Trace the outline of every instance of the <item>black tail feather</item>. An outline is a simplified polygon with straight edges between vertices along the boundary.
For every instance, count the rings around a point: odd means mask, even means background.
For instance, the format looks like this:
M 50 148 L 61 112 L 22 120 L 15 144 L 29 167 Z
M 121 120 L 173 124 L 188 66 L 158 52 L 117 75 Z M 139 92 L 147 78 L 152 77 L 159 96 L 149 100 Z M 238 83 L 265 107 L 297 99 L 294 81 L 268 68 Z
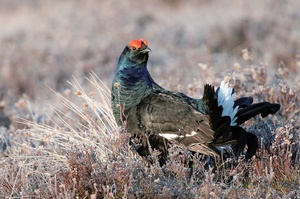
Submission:
M 253 104 L 253 97 L 244 97 L 237 99 L 234 103 L 234 107 L 239 106 L 238 111 L 236 115 L 236 126 L 231 126 L 231 118 L 228 116 L 222 116 L 223 107 L 218 105 L 218 100 L 215 92 L 214 87 L 209 85 L 205 85 L 204 89 L 204 93 L 203 100 L 205 105 L 207 109 L 207 113 L 209 116 L 212 128 L 215 132 L 214 136 L 216 140 L 221 140 L 218 138 L 222 138 L 222 140 L 227 142 L 230 141 L 235 141 L 235 153 L 238 157 L 244 150 L 247 145 L 247 150 L 245 156 L 245 158 L 249 159 L 254 156 L 257 150 L 258 146 L 258 139 L 256 135 L 248 132 L 239 125 L 259 114 L 264 118 L 270 114 L 275 114 L 280 108 L 280 104 L 273 104 L 268 102 L 264 102 Z
M 237 106 L 239 106 L 239 108 L 244 108 L 251 105 L 253 102 L 253 98 L 251 97 L 244 97 L 240 98 L 234 101 L 234 108 Z
M 233 126 L 232 128 L 231 126 L 232 135 L 233 133 L 233 138 L 237 140 L 237 142 L 235 148 L 235 155 L 238 156 L 242 153 L 247 143 L 247 132 L 242 128 L 238 126 Z
M 248 138 L 247 142 L 248 150 L 247 149 L 246 156 L 244 156 L 248 159 L 249 159 L 253 156 L 254 156 L 258 147 L 258 140 L 257 136 L 251 133 L 248 133 Z
M 229 135 L 230 131 L 230 126 L 231 118 L 228 116 L 222 116 L 223 108 L 223 107 L 218 105 L 218 101 L 216 93 L 213 86 L 206 84 L 204 88 L 204 92 L 203 99 L 206 105 L 210 120 L 212 128 L 215 132 L 215 136 L 214 134 L 215 139 L 217 139 L 222 136 L 225 141 Z
M 206 84 L 204 88 L 204 92 L 203 99 L 206 105 L 207 110 L 209 117 L 214 119 L 215 120 L 211 120 L 212 129 L 215 130 L 219 127 L 218 126 L 220 123 L 222 115 L 223 108 L 220 106 L 218 106 L 218 102 L 216 97 L 215 96 L 215 91 L 213 86 Z
M 258 138 L 254 134 L 246 132 L 243 128 L 238 126 L 230 127 L 233 134 L 233 139 L 234 137 L 237 141 L 237 143 L 235 147 L 235 155 L 238 156 L 242 153 L 246 145 L 248 146 L 247 151 L 245 156 L 248 160 L 249 159 L 253 156 L 254 156 L 258 147 Z
M 215 138 L 217 139 L 222 136 L 224 141 L 225 140 L 229 137 L 230 131 L 231 126 L 230 128 L 231 118 L 228 116 L 223 116 L 221 119 L 221 120 L 218 125 L 217 129 L 215 131 Z
M 268 102 L 262 102 L 256 104 L 250 105 L 244 108 L 239 109 L 236 115 L 237 117 L 236 123 L 239 125 L 250 119 L 255 116 L 259 114 L 261 114 L 262 117 L 265 117 L 269 115 L 270 114 L 275 114 L 280 108 L 280 104 L 272 104 Z

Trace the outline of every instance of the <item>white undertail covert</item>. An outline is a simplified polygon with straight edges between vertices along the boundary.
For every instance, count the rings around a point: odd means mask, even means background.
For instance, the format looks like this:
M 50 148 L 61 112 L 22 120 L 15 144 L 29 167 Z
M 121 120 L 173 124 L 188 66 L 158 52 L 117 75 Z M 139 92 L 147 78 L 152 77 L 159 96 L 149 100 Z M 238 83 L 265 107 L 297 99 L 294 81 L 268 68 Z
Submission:
M 233 88 L 229 87 L 229 83 L 227 82 L 226 84 L 225 80 L 223 80 L 220 85 L 219 89 L 217 93 L 218 103 L 218 105 L 223 107 L 222 117 L 223 116 L 229 116 L 231 119 L 231 126 L 236 126 L 236 118 L 237 120 L 236 114 L 238 110 L 238 106 L 237 105 L 234 109 L 234 97 Z

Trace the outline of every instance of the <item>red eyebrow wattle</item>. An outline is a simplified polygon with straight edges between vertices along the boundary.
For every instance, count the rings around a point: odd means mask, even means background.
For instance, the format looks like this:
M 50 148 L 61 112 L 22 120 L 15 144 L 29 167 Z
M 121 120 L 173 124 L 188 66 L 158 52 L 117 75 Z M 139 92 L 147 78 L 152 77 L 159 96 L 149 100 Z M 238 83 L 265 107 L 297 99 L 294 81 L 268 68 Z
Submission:
M 131 48 L 132 50 L 133 47 L 137 49 L 140 49 L 142 46 L 142 44 L 146 44 L 144 45 L 148 46 L 148 43 L 146 39 L 142 38 L 138 40 L 134 40 L 130 41 L 129 46 L 128 44 L 129 48 Z
M 134 48 L 139 49 L 142 47 L 142 41 L 140 40 L 132 40 L 131 42 L 130 40 L 129 47 L 130 48 L 136 47 Z

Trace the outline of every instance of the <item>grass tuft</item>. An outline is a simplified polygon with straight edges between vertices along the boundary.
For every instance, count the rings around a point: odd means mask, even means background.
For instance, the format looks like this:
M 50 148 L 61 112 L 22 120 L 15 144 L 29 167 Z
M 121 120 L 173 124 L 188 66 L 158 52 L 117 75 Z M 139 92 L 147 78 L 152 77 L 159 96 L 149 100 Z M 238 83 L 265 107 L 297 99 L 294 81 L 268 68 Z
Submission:
M 192 154 L 182 145 L 174 143 L 169 150 L 169 160 L 162 168 L 157 161 L 152 164 L 138 155 L 128 144 L 129 136 L 122 128 L 117 127 L 110 106 L 110 89 L 98 77 L 95 73 L 91 73 L 89 77 L 85 77 L 86 83 L 85 87 L 75 78 L 69 83 L 70 87 L 67 92 L 60 93 L 53 91 L 62 105 L 60 108 L 53 107 L 53 115 L 44 122 L 22 120 L 27 129 L 15 131 L 15 134 L 23 139 L 9 139 L 12 145 L 1 153 L 1 166 L 5 172 L 0 174 L 1 196 L 6 197 L 75 198 L 179 198 L 187 197 L 204 198 L 237 198 L 241 197 L 254 198 L 268 197 L 273 198 L 299 196 L 300 175 L 298 163 L 300 159 L 299 152 L 300 146 L 298 113 L 299 103 L 296 99 L 297 93 L 282 92 L 283 86 L 279 83 L 272 85 L 262 82 L 257 77 L 263 74 L 263 70 L 260 66 L 253 70 L 251 66 L 234 74 L 231 78 L 235 80 L 238 95 L 246 95 L 251 93 L 257 101 L 265 100 L 282 103 L 282 110 L 276 115 L 263 120 L 258 116 L 244 126 L 259 136 L 261 145 L 257 155 L 251 161 L 246 161 L 242 158 L 215 159 L 215 167 L 211 166 L 212 158 Z M 152 160 L 157 159 L 158 152 L 152 151 Z M 193 162 L 193 168 L 189 167 L 188 162 Z M 253 90 L 255 83 L 261 86 Z M 248 78 L 247 84 L 241 80 Z

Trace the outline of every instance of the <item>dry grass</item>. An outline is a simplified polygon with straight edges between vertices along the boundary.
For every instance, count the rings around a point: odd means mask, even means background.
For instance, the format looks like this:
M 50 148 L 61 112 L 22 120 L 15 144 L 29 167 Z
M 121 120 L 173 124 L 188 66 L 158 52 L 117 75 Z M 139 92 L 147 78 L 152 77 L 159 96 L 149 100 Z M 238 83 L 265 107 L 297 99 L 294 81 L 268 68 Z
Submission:
M 196 1 L 151 1 L 145 6 L 143 1 L 90 1 L 68 0 L 64 1 L 4 0 L 0 2 L 0 106 L 0 117 L 8 115 L 12 121 L 9 129 L 0 126 L 0 198 L 300 198 L 300 192 L 300 133 L 299 68 L 300 64 L 299 49 L 300 44 L 299 9 L 299 1 L 279 2 L 274 0 L 245 2 L 235 1 L 212 1 L 208 2 Z M 227 75 L 234 80 L 237 96 L 253 96 L 256 101 L 267 101 L 279 103 L 283 106 L 279 113 L 266 119 L 255 118 L 245 124 L 245 128 L 259 136 L 261 145 L 256 157 L 247 162 L 242 158 L 231 158 L 224 161 L 217 159 L 215 167 L 209 168 L 212 158 L 191 155 L 183 146 L 176 144 L 170 148 L 170 159 L 164 167 L 160 167 L 157 163 L 151 164 L 136 154 L 128 144 L 128 134 L 116 126 L 110 107 L 110 84 L 119 54 L 129 39 L 146 37 L 152 50 L 149 62 L 149 69 L 155 80 L 164 87 L 184 92 L 194 97 L 200 97 L 205 82 L 218 86 L 220 81 Z M 193 161 L 193 169 L 186 166 L 186 161 Z M 153 151 L 154 160 L 158 154 Z
M 55 93 L 63 105 L 62 110 L 54 109 L 55 116 L 46 123 L 26 122 L 29 128 L 15 132 L 15 136 L 23 139 L 16 141 L 11 138 L 12 145 L 1 154 L 1 166 L 5 172 L 0 175 L 1 193 L 3 197 L 78 198 L 179 198 L 187 197 L 216 198 L 242 197 L 253 198 L 276 198 L 281 197 L 290 198 L 299 196 L 300 175 L 298 163 L 300 159 L 299 152 L 300 147 L 299 126 L 299 120 L 288 118 L 300 116 L 294 110 L 299 110 L 299 102 L 291 98 L 284 103 L 280 113 L 265 121 L 258 117 L 250 123 L 248 129 L 260 136 L 262 145 L 256 157 L 248 162 L 242 159 L 228 159 L 224 162 L 216 159 L 216 167 L 208 168 L 202 156 L 192 156 L 185 147 L 177 144 L 170 148 L 170 159 L 165 166 L 160 167 L 158 162 L 150 165 L 147 161 L 137 155 L 128 144 L 128 134 L 116 126 L 110 107 L 110 91 L 106 86 L 93 72 L 90 77 L 86 79 L 92 88 L 88 93 L 75 78 L 71 84 L 72 95 L 79 99 L 79 103 L 75 103 L 61 94 Z M 274 85 L 275 91 L 268 94 L 264 93 L 262 100 L 272 100 L 278 102 L 285 97 L 281 87 Z M 247 74 L 247 70 L 235 75 L 237 80 Z M 238 84 L 244 93 L 250 92 L 243 84 Z M 192 170 L 185 163 L 192 160 L 194 164 Z M 254 92 L 257 96 L 262 96 L 262 89 L 258 89 Z M 260 83 L 252 79 L 249 83 Z M 267 143 L 263 142 L 267 138 Z M 158 155 L 154 152 L 153 156 Z M 292 103 L 294 107 L 290 108 Z

